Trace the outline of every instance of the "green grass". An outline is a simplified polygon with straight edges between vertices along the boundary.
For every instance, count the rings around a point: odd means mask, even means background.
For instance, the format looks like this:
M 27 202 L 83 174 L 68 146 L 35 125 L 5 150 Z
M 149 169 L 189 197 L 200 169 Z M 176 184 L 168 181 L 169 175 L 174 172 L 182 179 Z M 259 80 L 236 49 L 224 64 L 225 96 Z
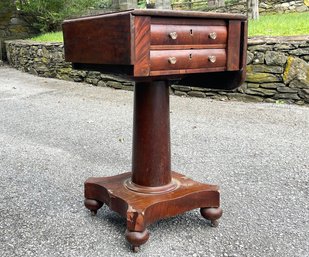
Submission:
M 249 36 L 284 36 L 305 35 L 309 35 L 309 11 L 304 13 L 299 13 L 279 14 L 260 16 L 260 20 L 249 20 L 249 26 L 248 30 L 249 32 Z
M 50 33 L 42 34 L 37 36 L 30 39 L 31 40 L 38 42 L 63 42 L 63 37 L 62 32 L 52 32 Z
M 284 36 L 305 35 L 309 35 L 309 12 L 304 13 L 299 13 L 279 14 L 260 16 L 260 20 L 249 20 L 249 26 L 248 30 L 249 32 L 249 36 Z M 30 39 L 38 42 L 63 42 L 63 37 L 62 32 L 55 32 L 53 33 L 49 33 L 43 34 Z

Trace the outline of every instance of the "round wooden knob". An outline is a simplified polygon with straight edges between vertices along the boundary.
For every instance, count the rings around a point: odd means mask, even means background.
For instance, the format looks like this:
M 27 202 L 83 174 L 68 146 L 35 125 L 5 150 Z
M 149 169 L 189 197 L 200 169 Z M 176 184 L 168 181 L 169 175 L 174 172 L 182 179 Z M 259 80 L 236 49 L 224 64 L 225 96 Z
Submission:
M 209 56 L 208 58 L 210 62 L 215 63 L 216 61 L 216 56 Z
M 174 40 L 176 40 L 178 35 L 177 36 L 177 32 L 171 32 L 170 34 L 169 32 L 169 37 Z
M 209 34 L 209 38 L 213 39 L 214 41 L 217 37 L 217 33 L 215 32 L 210 32 Z
M 168 60 L 169 63 L 172 64 L 176 64 L 177 60 L 176 57 L 169 57 Z

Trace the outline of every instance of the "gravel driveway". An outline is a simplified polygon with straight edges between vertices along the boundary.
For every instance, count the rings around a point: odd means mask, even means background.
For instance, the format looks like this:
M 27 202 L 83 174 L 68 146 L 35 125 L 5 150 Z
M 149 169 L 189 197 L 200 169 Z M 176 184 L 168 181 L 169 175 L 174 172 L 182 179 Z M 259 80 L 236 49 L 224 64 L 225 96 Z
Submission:
M 94 218 L 83 206 L 83 183 L 89 176 L 107 176 L 130 170 L 132 131 L 132 92 L 96 87 L 90 85 L 37 77 L 17 71 L 3 65 L 0 69 L 0 190 L 0 257 L 51 256 L 190 256 L 261 256 L 282 257 L 309 256 L 309 108 L 292 105 L 221 102 L 195 98 L 171 97 L 172 168 L 200 182 L 219 184 L 221 189 L 223 214 L 218 228 L 211 228 L 196 210 L 155 223 L 149 227 L 151 237 L 138 254 L 131 253 L 124 237 L 125 220 L 104 206 Z

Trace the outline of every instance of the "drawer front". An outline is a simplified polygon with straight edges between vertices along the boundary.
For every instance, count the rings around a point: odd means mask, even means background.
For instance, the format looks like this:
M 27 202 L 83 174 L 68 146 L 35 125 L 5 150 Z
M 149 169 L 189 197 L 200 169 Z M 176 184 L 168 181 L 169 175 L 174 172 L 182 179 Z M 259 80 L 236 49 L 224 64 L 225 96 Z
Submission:
M 187 25 L 171 25 L 151 24 L 151 45 L 194 45 L 217 44 L 226 44 L 227 40 L 227 30 L 226 26 L 209 26 Z
M 183 70 L 213 68 L 221 67 L 224 68 L 226 67 L 226 53 L 225 49 L 191 49 L 187 50 L 162 50 L 150 51 L 150 71 L 175 70 Z

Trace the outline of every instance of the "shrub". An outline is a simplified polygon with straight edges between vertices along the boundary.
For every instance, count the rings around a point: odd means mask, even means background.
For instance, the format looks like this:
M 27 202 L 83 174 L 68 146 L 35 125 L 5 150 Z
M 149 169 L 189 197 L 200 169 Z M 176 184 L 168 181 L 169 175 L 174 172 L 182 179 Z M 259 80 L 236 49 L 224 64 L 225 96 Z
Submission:
M 19 10 L 24 13 L 31 17 L 34 21 L 33 25 L 43 33 L 47 32 L 58 31 L 60 30 L 60 26 L 63 20 L 67 18 L 75 17 L 84 14 L 88 10 L 92 8 L 96 8 L 107 7 L 109 0 L 19 0 L 15 2 L 16 6 Z

